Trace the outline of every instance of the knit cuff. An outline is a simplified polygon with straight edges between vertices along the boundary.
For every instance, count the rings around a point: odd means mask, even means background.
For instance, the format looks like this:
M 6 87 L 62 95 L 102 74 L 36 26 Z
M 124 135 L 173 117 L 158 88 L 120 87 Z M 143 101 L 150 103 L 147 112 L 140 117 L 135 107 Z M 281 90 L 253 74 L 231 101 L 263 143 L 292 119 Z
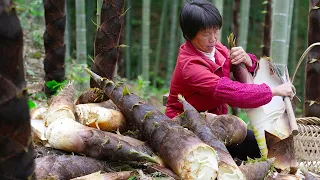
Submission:
M 253 73 L 257 65 L 257 59 L 255 55 L 253 54 L 247 53 L 252 61 L 252 66 L 248 67 L 250 66 L 246 66 L 249 72 Z

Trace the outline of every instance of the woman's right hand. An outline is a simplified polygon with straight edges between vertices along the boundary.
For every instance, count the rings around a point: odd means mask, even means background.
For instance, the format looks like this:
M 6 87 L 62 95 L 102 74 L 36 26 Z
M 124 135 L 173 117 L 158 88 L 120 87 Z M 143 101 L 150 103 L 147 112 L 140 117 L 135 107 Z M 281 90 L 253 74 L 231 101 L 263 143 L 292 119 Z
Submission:
M 271 88 L 271 89 L 273 96 L 285 96 L 283 97 L 287 96 L 293 98 L 294 94 L 292 87 L 292 84 L 287 82 L 288 83 L 284 83 L 278 86 Z

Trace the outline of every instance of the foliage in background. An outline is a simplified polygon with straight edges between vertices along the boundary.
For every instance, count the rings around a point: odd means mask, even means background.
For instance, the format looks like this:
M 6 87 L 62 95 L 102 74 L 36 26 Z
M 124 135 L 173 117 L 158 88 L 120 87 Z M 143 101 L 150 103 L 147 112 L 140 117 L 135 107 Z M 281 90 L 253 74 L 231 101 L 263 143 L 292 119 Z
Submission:
M 43 4 L 42 0 L 14 0 L 18 16 L 21 22 L 21 25 L 23 29 L 32 29 L 32 39 L 34 43 L 38 48 L 43 46 L 43 38 L 42 38 L 44 31 L 44 26 L 43 28 L 39 28 L 39 26 L 43 26 L 43 24 L 38 22 L 43 22 L 44 22 L 43 18 L 44 14 Z M 27 23 L 31 21 L 33 22 L 37 22 L 38 23 Z
M 39 17 L 43 17 L 44 15 L 43 3 L 42 0 L 16 0 L 13 2 L 15 2 L 17 13 L 19 17 L 22 21 L 22 27 L 25 28 L 28 23 L 25 21 L 22 20 L 28 18 L 34 17 L 32 18 Z

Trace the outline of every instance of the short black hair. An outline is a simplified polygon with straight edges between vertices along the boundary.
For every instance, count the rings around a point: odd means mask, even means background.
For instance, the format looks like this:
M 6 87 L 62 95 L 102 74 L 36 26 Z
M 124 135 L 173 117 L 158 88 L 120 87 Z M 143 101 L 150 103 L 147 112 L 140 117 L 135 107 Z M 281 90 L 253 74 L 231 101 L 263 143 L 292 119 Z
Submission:
M 220 29 L 222 26 L 222 19 L 221 15 L 219 11 L 212 3 L 207 0 L 192 0 L 185 4 L 180 13 L 180 26 L 183 33 L 184 38 L 188 40 L 192 40 L 200 30 L 206 29 L 209 28 L 216 28 Z

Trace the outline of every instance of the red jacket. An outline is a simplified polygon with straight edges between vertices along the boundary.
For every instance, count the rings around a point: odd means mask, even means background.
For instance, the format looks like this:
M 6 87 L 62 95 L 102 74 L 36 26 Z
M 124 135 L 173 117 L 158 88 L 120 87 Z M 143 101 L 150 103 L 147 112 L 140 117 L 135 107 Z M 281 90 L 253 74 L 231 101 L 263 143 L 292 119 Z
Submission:
M 192 45 L 190 41 L 188 41 L 181 46 L 174 71 L 172 76 L 167 106 L 165 114 L 169 117 L 172 118 L 183 112 L 183 108 L 182 103 L 178 102 L 177 95 L 180 94 L 192 105 L 200 112 L 207 111 L 216 114 L 228 114 L 227 104 L 233 107 L 246 108 L 256 108 L 270 102 L 272 98 L 272 93 L 270 87 L 265 84 L 258 85 L 254 84 L 246 84 L 230 80 L 230 61 L 228 58 L 229 50 L 219 42 L 216 45 L 215 55 L 214 55 L 216 63 L 209 59 Z M 249 55 L 253 61 L 253 67 L 247 67 L 251 73 L 256 65 L 256 60 L 255 55 Z

